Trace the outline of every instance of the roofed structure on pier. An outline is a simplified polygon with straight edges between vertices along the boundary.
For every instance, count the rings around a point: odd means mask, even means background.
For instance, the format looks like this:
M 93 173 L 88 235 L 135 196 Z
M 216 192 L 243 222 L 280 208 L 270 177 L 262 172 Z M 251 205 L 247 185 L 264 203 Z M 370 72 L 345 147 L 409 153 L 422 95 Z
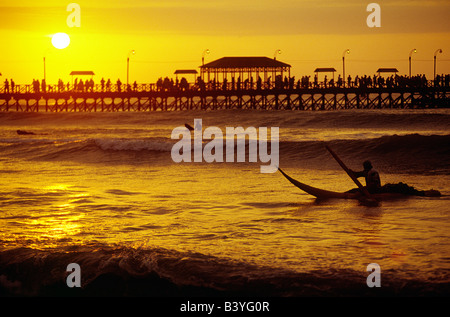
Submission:
M 395 68 L 379 68 L 377 71 L 378 74 L 383 73 L 396 73 L 399 71 Z
M 314 72 L 336 72 L 336 69 L 334 68 L 316 68 Z
M 224 57 L 201 66 L 200 65 L 201 77 L 205 80 L 204 76 L 207 75 L 208 82 L 212 77 L 217 80 L 224 79 L 229 75 L 233 78 L 238 77 L 242 80 L 253 78 L 255 81 L 262 75 L 265 82 L 270 75 L 274 81 L 277 75 L 286 75 L 290 77 L 290 71 L 291 65 L 276 60 L 276 59 L 265 57 Z
M 198 73 L 198 71 L 194 69 L 181 69 L 177 70 L 173 73 L 177 76 L 175 77 L 178 78 L 178 75 L 194 75 L 194 81 L 195 83 L 196 76 Z
M 333 75 L 333 80 L 334 78 L 334 74 L 336 71 L 336 69 L 334 68 L 316 68 L 314 72 L 315 72 L 317 76 L 317 73 L 324 73 L 322 72 L 328 73 L 332 73 Z
M 95 75 L 93 71 L 73 71 L 69 74 L 72 76 L 72 85 L 73 83 L 73 77 L 76 76 L 93 76 Z
M 177 70 L 173 73 L 177 75 L 180 74 L 196 74 L 198 73 L 197 70 L 187 69 L 180 69 L 182 70 Z
M 73 71 L 69 74 L 72 76 L 81 76 L 79 75 L 84 76 L 82 75 L 87 76 L 93 76 L 95 75 L 93 71 Z

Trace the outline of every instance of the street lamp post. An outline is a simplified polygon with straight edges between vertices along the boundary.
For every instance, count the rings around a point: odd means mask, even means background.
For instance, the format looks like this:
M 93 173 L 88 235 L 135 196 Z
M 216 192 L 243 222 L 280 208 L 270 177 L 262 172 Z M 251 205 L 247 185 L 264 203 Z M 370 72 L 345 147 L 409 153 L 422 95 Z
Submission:
M 343 53 L 342 57 L 343 65 L 343 84 L 345 88 L 345 81 L 346 83 L 345 74 L 345 54 L 349 54 L 350 52 L 349 48 L 348 50 L 347 48 Z
M 411 59 L 412 53 L 416 53 L 417 51 L 416 49 L 412 49 L 409 54 L 409 76 L 411 79 Z
M 134 55 L 136 53 L 135 50 L 131 50 L 128 54 L 127 61 L 127 90 L 129 86 L 129 65 L 130 55 Z
M 46 83 L 46 58 L 44 55 L 43 59 L 44 73 L 44 80 Z
M 205 54 L 210 54 L 210 50 L 208 49 L 207 49 L 203 51 L 202 56 L 202 66 L 204 66 Z M 204 80 L 204 71 L 202 67 L 201 72 L 201 79 Z
M 209 54 L 210 52 L 209 48 L 208 50 L 207 48 L 204 52 L 203 50 L 202 57 L 202 65 L 203 67 L 204 63 L 205 54 Z
M 282 53 L 280 49 L 277 49 L 274 54 L 274 60 L 276 60 L 277 56 L 277 55 Z
M 45 84 L 46 82 L 46 57 L 49 52 L 51 52 L 51 48 L 47 48 L 43 55 L 44 55 L 43 57 L 44 77 L 43 77 Z
M 44 74 L 42 85 L 43 92 L 47 91 L 46 90 L 47 85 L 46 76 L 46 56 L 50 51 L 52 49 L 47 49 L 44 54 L 43 60 Z
M 434 74 L 433 78 L 435 81 L 436 77 L 436 61 L 437 53 L 442 53 L 442 49 L 439 49 L 435 51 L 434 56 Z

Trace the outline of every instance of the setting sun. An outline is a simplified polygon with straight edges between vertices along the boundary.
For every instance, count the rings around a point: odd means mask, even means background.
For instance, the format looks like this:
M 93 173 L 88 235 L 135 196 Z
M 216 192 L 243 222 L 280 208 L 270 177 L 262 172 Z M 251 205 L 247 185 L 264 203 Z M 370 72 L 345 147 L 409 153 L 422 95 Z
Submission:
M 65 33 L 57 33 L 53 35 L 52 39 L 52 43 L 55 48 L 59 49 L 63 49 L 67 47 L 70 43 L 70 37 Z

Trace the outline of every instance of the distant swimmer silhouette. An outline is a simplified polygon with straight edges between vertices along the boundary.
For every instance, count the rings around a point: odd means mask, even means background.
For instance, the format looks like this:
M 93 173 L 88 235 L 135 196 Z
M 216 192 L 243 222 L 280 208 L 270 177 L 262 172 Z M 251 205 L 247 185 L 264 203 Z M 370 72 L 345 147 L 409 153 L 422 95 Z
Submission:
M 21 130 L 17 130 L 17 134 L 20 135 L 35 135 L 35 133 Z
M 37 134 L 33 132 L 21 130 L 17 130 L 17 134 L 20 135 L 48 135 L 47 133 L 43 133 Z

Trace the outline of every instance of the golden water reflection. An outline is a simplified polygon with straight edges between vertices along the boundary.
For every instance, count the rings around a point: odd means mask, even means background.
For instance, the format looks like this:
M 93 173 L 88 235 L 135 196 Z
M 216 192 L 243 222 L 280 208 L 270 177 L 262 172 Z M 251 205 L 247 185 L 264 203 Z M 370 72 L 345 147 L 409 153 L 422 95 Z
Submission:
M 294 187 L 278 174 L 263 175 L 251 169 L 208 166 L 202 169 L 184 165 L 161 169 L 121 166 L 106 167 L 86 166 L 76 170 L 77 175 L 56 175 L 38 179 L 33 186 L 36 202 L 20 211 L 17 207 L 10 213 L 21 216 L 13 220 L 20 225 L 4 225 L 10 232 L 0 233 L 2 240 L 37 248 L 79 245 L 86 245 L 90 243 L 136 245 L 199 253 L 270 266 L 302 270 L 333 267 L 364 269 L 371 262 L 379 263 L 383 268 L 403 269 L 407 265 L 421 268 L 433 259 L 437 267 L 442 266 L 450 247 L 446 241 L 448 224 L 431 219 L 444 203 L 439 200 L 416 200 L 385 203 L 376 208 L 366 208 L 353 201 L 338 201 L 318 202 Z M 326 171 L 291 170 L 293 176 L 317 187 L 332 190 L 350 189 L 354 185 L 338 172 Z
M 31 247 L 39 248 L 55 247 L 62 241 L 71 241 L 71 238 L 82 233 L 84 229 L 83 219 L 86 217 L 86 213 L 78 211 L 75 202 L 84 198 L 88 198 L 90 194 L 83 192 L 74 191 L 71 185 L 61 183 L 43 186 L 35 189 L 34 199 L 46 202 L 41 205 L 37 204 L 16 222 L 25 230 L 18 234 L 20 240 L 27 241 L 31 241 L 27 246 Z

